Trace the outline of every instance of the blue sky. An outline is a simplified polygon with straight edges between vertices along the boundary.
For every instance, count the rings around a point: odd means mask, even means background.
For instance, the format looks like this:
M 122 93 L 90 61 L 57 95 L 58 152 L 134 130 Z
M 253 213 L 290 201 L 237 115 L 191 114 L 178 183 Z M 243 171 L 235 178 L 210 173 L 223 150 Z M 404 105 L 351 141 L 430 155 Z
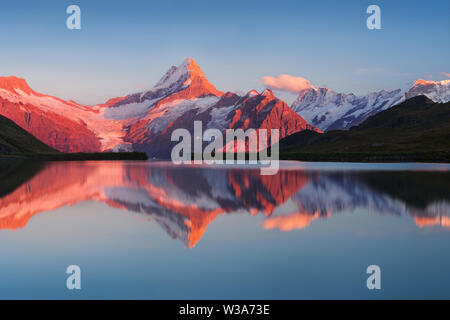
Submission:
M 193 57 L 202 68 L 211 82 L 221 91 L 263 89 L 262 77 L 283 74 L 304 77 L 316 85 L 324 85 L 343 92 L 365 93 L 370 90 L 401 88 L 417 78 L 440 80 L 447 78 L 441 73 L 450 73 L 450 12 L 448 0 L 421 1 L 323 1 L 264 1 L 235 0 L 221 1 L 181 1 L 177 0 L 153 1 L 60 0 L 48 1 L 17 0 L 3 3 L 0 12 L 0 76 L 14 75 L 26 78 L 32 88 L 37 91 L 87 104 L 101 103 L 110 98 L 140 91 L 153 86 L 170 66 L 180 64 L 185 57 Z M 82 30 L 68 30 L 66 26 L 66 8 L 72 4 L 80 5 L 82 15 Z M 366 9 L 372 3 L 381 7 L 382 30 L 367 30 L 366 25 Z M 275 92 L 290 103 L 295 97 L 292 93 Z

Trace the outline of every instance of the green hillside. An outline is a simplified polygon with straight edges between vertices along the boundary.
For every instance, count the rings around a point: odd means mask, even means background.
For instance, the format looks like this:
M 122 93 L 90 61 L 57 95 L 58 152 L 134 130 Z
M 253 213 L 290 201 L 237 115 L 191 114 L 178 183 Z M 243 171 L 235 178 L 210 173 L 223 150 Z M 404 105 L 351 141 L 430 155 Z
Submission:
M 417 96 L 389 109 L 370 117 L 360 125 L 352 128 L 348 131 L 332 131 L 322 134 L 310 131 L 303 131 L 280 140 L 280 155 L 282 159 L 294 159 L 308 161 L 435 161 L 450 162 L 450 103 L 441 104 L 435 103 L 424 96 Z
M 57 151 L 53 149 L 39 140 L 6 117 L 0 116 L 0 154 L 21 153 L 56 153 Z

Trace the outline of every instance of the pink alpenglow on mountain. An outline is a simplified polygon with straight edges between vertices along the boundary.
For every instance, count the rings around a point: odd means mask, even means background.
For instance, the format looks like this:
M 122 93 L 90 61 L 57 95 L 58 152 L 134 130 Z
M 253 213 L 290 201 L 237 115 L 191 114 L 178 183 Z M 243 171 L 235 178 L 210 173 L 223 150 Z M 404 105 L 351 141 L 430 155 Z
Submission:
M 188 58 L 178 67 L 172 66 L 154 87 L 146 91 L 110 99 L 106 103 L 93 106 L 84 106 L 72 101 L 66 101 L 50 96 L 34 92 L 23 79 L 12 77 L 0 77 L 0 114 L 7 117 L 45 143 L 60 151 L 67 152 L 126 151 L 134 150 L 146 152 L 150 157 L 165 158 L 170 156 L 171 149 L 177 142 L 171 142 L 171 133 L 178 128 L 186 128 L 192 133 L 194 121 L 202 121 L 203 129 L 215 128 L 223 132 L 227 129 L 280 129 L 280 138 L 305 129 L 320 131 L 306 122 L 302 117 L 297 114 L 284 102 L 276 98 L 270 90 L 266 90 L 260 94 L 254 90 L 243 96 L 228 92 L 224 93 L 216 89 L 207 79 L 202 70 L 192 58 Z
M 25 80 L 15 77 L 0 77 L 0 114 L 10 119 L 40 140 L 58 150 L 66 152 L 89 152 L 100 151 L 102 148 L 101 137 L 100 133 L 91 129 L 96 126 L 95 119 L 101 119 L 99 111 L 87 106 L 83 106 L 71 101 L 66 101 L 53 97 L 34 92 L 28 85 Z
M 422 79 L 418 79 L 415 83 L 405 95 L 407 99 L 422 94 L 427 96 L 427 97 L 435 102 L 444 103 L 450 101 L 450 80 L 436 81 L 427 81 Z

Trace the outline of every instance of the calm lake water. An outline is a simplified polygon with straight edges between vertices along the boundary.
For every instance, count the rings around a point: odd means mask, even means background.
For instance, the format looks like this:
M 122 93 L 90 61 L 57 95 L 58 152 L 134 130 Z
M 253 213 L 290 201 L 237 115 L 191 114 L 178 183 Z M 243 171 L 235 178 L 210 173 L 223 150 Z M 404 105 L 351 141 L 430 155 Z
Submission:
M 437 164 L 353 164 L 282 162 L 282 169 L 274 176 L 262 176 L 258 168 L 244 167 L 177 166 L 164 162 L 58 162 L 32 165 L 17 163 L 0 166 L 0 299 L 42 298 L 70 299 L 87 298 L 159 299 L 305 299 L 450 298 L 450 166 Z M 81 269 L 81 290 L 67 290 L 66 285 L 66 267 L 77 264 Z M 366 286 L 366 267 L 377 264 L 381 269 L 381 290 L 368 290 Z

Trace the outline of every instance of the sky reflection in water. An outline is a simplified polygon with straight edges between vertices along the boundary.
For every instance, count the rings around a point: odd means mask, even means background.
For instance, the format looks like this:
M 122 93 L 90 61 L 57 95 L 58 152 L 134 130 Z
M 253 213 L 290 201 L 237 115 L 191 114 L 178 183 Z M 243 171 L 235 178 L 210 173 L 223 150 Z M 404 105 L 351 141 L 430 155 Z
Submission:
M 2 167 L 3 186 L 0 190 L 0 247 L 2 258 L 0 264 L 0 298 L 254 298 L 450 298 L 450 278 L 445 271 L 450 268 L 450 226 L 449 165 L 418 164 L 332 164 L 284 162 L 279 173 L 273 176 L 261 176 L 258 168 L 182 167 L 160 162 L 73 162 L 32 165 L 18 164 Z M 82 290 L 78 292 L 68 291 L 65 287 L 65 268 L 71 264 L 81 265 L 83 277 Z M 382 270 L 382 291 L 376 292 L 367 290 L 365 268 L 371 264 L 379 264 Z

